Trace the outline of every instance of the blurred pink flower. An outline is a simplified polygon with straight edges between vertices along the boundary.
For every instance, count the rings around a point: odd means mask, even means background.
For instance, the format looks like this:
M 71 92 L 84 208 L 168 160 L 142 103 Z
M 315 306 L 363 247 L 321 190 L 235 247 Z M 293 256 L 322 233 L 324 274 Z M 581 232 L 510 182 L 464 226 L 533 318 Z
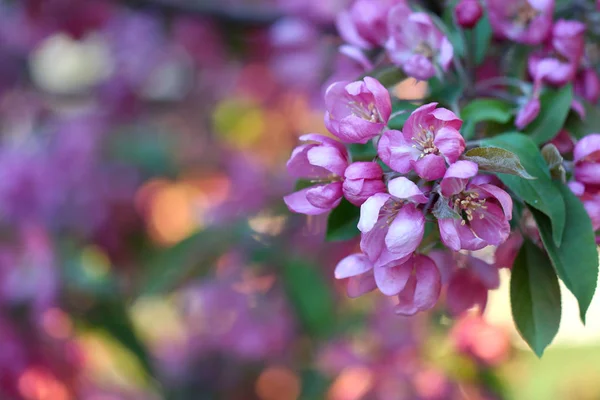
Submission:
M 469 161 L 458 161 L 449 167 L 440 185 L 442 195 L 449 200 L 449 206 L 455 210 L 460 218 L 448 218 L 438 220 L 441 238 L 442 242 L 449 248 L 455 251 L 462 250 L 477 250 L 489 245 L 499 245 L 507 239 L 510 232 L 509 220 L 512 216 L 512 199 L 504 190 L 495 185 L 487 183 L 478 184 L 476 180 L 469 182 L 478 172 L 478 165 Z
M 553 85 L 563 85 L 573 80 L 584 52 L 585 38 L 585 24 L 578 21 L 558 20 L 554 25 L 552 29 L 552 34 L 550 45 L 543 51 L 532 54 L 529 58 L 528 67 L 530 75 L 536 80 L 543 80 Z
M 465 141 L 459 132 L 462 122 L 454 113 L 444 108 L 436 108 L 437 103 L 430 103 L 420 107 L 413 112 L 405 123 L 402 131 L 390 130 L 384 133 L 378 145 L 378 153 L 381 159 L 394 170 L 401 173 L 406 173 L 414 169 L 420 177 L 429 180 L 434 180 L 443 177 L 446 170 L 446 165 L 456 162 L 465 149 Z
M 377 193 L 386 192 L 386 187 L 383 181 L 383 170 L 377 162 L 356 162 L 351 164 L 346 168 L 344 176 L 343 189 L 344 196 L 354 205 L 359 206 L 363 204 L 368 198 Z
M 385 47 L 392 62 L 402 67 L 406 74 L 420 80 L 426 80 L 436 75 L 436 68 L 446 71 L 451 63 L 453 56 L 453 47 L 449 40 L 434 24 L 430 16 L 423 12 L 413 12 L 407 5 L 398 4 L 389 13 L 388 21 L 389 37 Z
M 492 366 L 498 365 L 507 359 L 510 349 L 510 338 L 508 332 L 499 326 L 495 326 L 487 322 L 483 317 L 476 315 L 467 315 L 457 321 L 450 333 L 454 346 L 458 352 L 474 358 L 485 365 Z
M 338 16 L 336 21 L 337 27 L 341 37 L 348 43 L 354 46 L 365 49 L 370 49 L 374 47 L 380 47 L 384 45 L 388 37 L 388 15 L 391 8 L 397 4 L 404 4 L 404 0 L 356 0 L 352 5 L 349 10 L 342 11 Z
M 574 81 L 574 88 L 575 94 L 579 95 L 589 102 L 593 104 L 597 103 L 600 96 L 600 79 L 594 68 L 588 68 L 580 69 Z
M 519 231 L 513 231 L 505 242 L 501 244 L 496 248 L 495 255 L 495 264 L 496 268 L 507 268 L 512 269 L 515 260 L 524 240 L 523 237 Z
M 596 185 L 600 184 L 600 134 L 596 133 L 592 133 L 585 136 L 580 140 L 576 144 L 573 152 L 575 165 L 574 174 L 576 180 L 585 184 L 589 184 Z
M 327 110 L 325 116 L 325 124 L 330 132 L 346 143 L 365 143 L 381 133 L 388 121 L 391 114 L 391 100 L 390 95 L 386 88 L 374 78 L 365 77 L 363 81 L 349 82 L 337 82 L 329 86 L 325 94 L 325 102 Z
M 497 36 L 521 43 L 530 44 L 540 44 L 546 39 L 550 32 L 552 25 L 552 20 L 554 8 L 554 0 L 486 0 L 491 25 L 494 32 Z
M 474 27 L 483 15 L 483 8 L 478 0 L 460 0 L 456 6 L 454 10 L 454 14 L 457 21 L 459 25 L 465 28 L 469 29 Z
M 515 124 L 517 128 L 521 130 L 535 120 L 539 114 L 540 110 L 540 100 L 536 97 L 532 97 L 520 108 L 518 112 L 515 120 Z
M 289 174 L 297 178 L 312 180 L 316 185 L 301 190 L 284 197 L 284 201 L 291 211 L 311 215 L 316 215 L 327 212 L 339 204 L 343 196 L 342 179 L 348 163 L 348 154 L 346 148 L 340 143 L 325 136 L 314 134 L 309 134 L 299 137 L 303 144 L 295 148 L 287 164 Z

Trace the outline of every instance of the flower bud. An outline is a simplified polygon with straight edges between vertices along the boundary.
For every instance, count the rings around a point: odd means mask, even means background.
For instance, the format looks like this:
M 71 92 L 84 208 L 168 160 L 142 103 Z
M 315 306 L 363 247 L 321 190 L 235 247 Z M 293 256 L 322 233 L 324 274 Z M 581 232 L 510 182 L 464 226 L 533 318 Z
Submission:
M 383 179 L 383 169 L 375 162 L 356 162 L 347 167 L 345 174 L 345 179 L 343 185 L 343 191 L 344 195 L 348 201 L 357 206 L 361 205 L 371 196 L 377 193 L 385 192 L 386 188 Z
M 476 0 L 461 0 L 457 5 L 454 11 L 455 15 L 457 21 L 460 26 L 466 29 L 470 29 L 474 27 L 480 19 L 482 17 L 483 11 L 481 4 Z
M 539 98 L 533 97 L 525 104 L 520 108 L 518 112 L 516 117 L 515 124 L 518 129 L 522 129 L 524 128 L 536 119 L 540 111 L 540 103 Z

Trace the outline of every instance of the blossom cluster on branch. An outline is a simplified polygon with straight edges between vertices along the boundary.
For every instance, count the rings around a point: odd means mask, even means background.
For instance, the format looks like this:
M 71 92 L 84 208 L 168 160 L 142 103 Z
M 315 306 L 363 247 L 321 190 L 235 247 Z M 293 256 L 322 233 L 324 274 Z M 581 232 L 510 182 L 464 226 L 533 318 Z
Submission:
M 510 0 L 463 0 L 452 2 L 440 16 L 402 0 L 356 1 L 338 15 L 337 27 L 344 42 L 339 51 L 364 68 L 363 79 L 333 82 L 325 91 L 325 124 L 332 137 L 312 133 L 302 136 L 287 165 L 290 175 L 300 179 L 297 191 L 283 198 L 291 211 L 311 215 L 330 213 L 328 230 L 347 230 L 345 238 L 360 233 L 360 251 L 341 260 L 334 271 L 337 279 L 347 279 L 348 296 L 355 297 L 378 288 L 384 295 L 397 296 L 396 314 L 410 315 L 433 308 L 442 294 L 450 314 L 459 315 L 475 306 L 484 311 L 489 290 L 499 287 L 498 267 L 512 268 L 511 291 L 513 314 L 518 330 L 539 355 L 556 334 L 560 317 L 559 277 L 579 301 L 582 321 L 595 290 L 598 267 L 595 232 L 600 226 L 600 138 L 596 105 L 600 92 L 598 47 L 592 20 L 598 12 L 595 4 L 582 1 L 570 7 L 555 7 L 554 1 Z M 397 84 L 408 77 L 429 83 L 424 98 L 405 100 L 395 98 Z M 544 280 L 545 298 L 534 276 Z M 473 252 L 490 246 L 487 257 Z

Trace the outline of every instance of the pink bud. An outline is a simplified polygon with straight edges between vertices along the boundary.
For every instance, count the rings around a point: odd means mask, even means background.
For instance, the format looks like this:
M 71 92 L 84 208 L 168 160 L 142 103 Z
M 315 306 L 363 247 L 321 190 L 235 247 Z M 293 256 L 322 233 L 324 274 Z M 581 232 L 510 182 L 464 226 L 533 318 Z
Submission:
M 469 29 L 475 26 L 482 16 L 483 12 L 482 6 L 480 5 L 479 1 L 475 0 L 461 0 L 457 5 L 454 11 L 456 19 L 459 25 L 464 28 Z
M 345 180 L 343 184 L 343 192 L 346 199 L 356 206 L 360 206 L 370 197 L 376 193 L 385 192 L 386 188 L 383 179 L 383 171 L 377 162 L 355 162 L 348 167 L 345 172 Z
M 515 120 L 515 124 L 518 129 L 522 129 L 524 128 L 536 119 L 540 111 L 540 103 L 538 98 L 533 97 L 519 110 Z

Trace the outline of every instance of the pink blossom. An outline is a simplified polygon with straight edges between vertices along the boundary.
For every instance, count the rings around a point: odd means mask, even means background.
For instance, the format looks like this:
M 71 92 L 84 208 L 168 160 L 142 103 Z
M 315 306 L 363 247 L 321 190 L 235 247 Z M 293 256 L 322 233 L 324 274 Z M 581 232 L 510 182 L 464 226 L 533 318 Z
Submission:
M 422 212 L 418 210 L 416 205 L 426 203 L 428 199 L 416 184 L 404 177 L 399 177 L 389 181 L 388 188 L 389 193 L 378 193 L 369 198 L 361 207 L 360 219 L 357 227 L 362 233 L 360 247 L 375 267 L 387 266 L 391 263 L 397 264 L 408 259 L 417 248 L 421 241 L 424 233 L 425 218 Z
M 576 180 L 585 184 L 589 184 L 596 185 L 600 184 L 600 134 L 596 133 L 592 133 L 584 137 L 576 143 L 573 154 L 575 165 L 574 174 Z
M 454 11 L 455 17 L 459 25 L 465 28 L 469 29 L 474 27 L 483 15 L 483 8 L 478 0 L 461 0 L 456 6 Z
M 512 199 L 504 190 L 493 184 L 485 183 L 478 183 L 475 179 L 469 182 L 478 172 L 478 165 L 469 161 L 458 161 L 450 166 L 441 182 L 441 195 L 448 199 L 450 205 L 460 218 L 448 218 L 438 220 L 441 238 L 442 242 L 449 248 L 455 251 L 462 250 L 478 250 L 488 245 L 499 245 L 507 239 L 510 232 L 510 226 L 508 221 L 512 218 Z
M 494 266 L 487 263 L 480 259 L 462 254 L 456 252 L 453 259 L 453 266 L 444 268 L 452 268 L 454 271 L 448 285 L 446 293 L 446 301 L 449 312 L 453 315 L 459 315 L 477 305 L 482 313 L 487 303 L 487 298 L 488 290 L 499 288 L 499 276 L 498 269 Z
M 346 143 L 365 143 L 379 134 L 386 125 L 391 115 L 391 99 L 389 93 L 385 87 L 375 79 L 370 77 L 365 77 L 363 81 L 347 82 L 336 82 L 329 86 L 325 94 L 325 102 L 327 110 L 325 116 L 325 124 L 330 132 Z
M 430 103 L 420 107 L 411 114 L 404 126 L 402 132 L 394 130 L 388 130 L 382 136 L 378 146 L 378 153 L 381 159 L 394 170 L 401 173 L 406 173 L 414 169 L 420 177 L 429 180 L 441 179 L 446 171 L 447 165 L 456 162 L 465 149 L 465 142 L 459 132 L 462 122 L 454 113 L 444 108 L 436 108 L 437 103 Z
M 523 236 L 517 231 L 513 231 L 509 236 L 507 240 L 496 248 L 495 255 L 495 264 L 496 268 L 507 268 L 512 269 L 512 267 L 519 251 L 523 243 Z
M 575 94 L 579 95 L 589 102 L 593 104 L 597 103 L 600 96 L 600 79 L 596 71 L 592 68 L 586 68 L 579 71 L 574 82 L 574 88 Z
M 487 365 L 496 365 L 506 360 L 510 347 L 510 340 L 508 332 L 500 327 L 488 323 L 482 316 L 476 315 L 467 315 L 457 321 L 450 333 L 454 346 L 458 352 L 474 358 L 479 361 Z
M 420 80 L 426 80 L 436 75 L 436 67 L 440 67 L 444 72 L 448 69 L 453 57 L 453 48 L 449 40 L 434 24 L 430 16 L 423 12 L 413 12 L 407 5 L 399 4 L 390 11 L 388 20 L 389 38 L 385 46 L 389 56 L 393 63 L 401 67 L 407 75 Z
M 554 8 L 554 0 L 486 0 L 490 23 L 495 34 L 499 37 L 526 44 L 538 44 L 544 41 L 550 32 L 552 25 L 552 20 Z
M 343 186 L 343 192 L 345 197 L 354 205 L 359 206 L 363 204 L 368 198 L 377 193 L 386 192 L 386 187 L 383 181 L 383 170 L 377 162 L 356 162 L 349 165 L 345 172 Z
M 530 56 L 528 64 L 529 73 L 536 79 L 543 79 L 544 81 L 554 85 L 562 85 L 574 79 L 576 73 L 584 51 L 585 40 L 584 36 L 585 32 L 585 24 L 577 21 L 558 20 L 552 30 L 552 37 L 549 45 L 542 52 L 537 52 Z
M 436 304 L 441 288 L 441 275 L 435 263 L 429 257 L 422 255 L 412 255 L 403 261 L 386 266 L 373 266 L 366 254 L 353 254 L 340 261 L 335 270 L 335 278 L 340 279 L 349 278 L 348 287 L 348 294 L 353 297 L 370 291 L 377 287 L 384 294 L 390 296 L 398 296 L 399 302 L 395 309 L 395 313 L 403 315 L 413 315 L 420 311 L 428 310 Z M 356 287 L 360 287 L 358 291 L 350 290 Z
M 339 33 L 342 38 L 351 45 L 366 49 L 384 46 L 388 36 L 387 25 L 388 13 L 393 6 L 400 3 L 404 4 L 404 0 L 356 0 L 349 10 L 344 11 L 339 14 L 336 22 Z
M 301 190 L 284 197 L 284 201 L 291 211 L 309 215 L 316 215 L 324 213 L 339 205 L 343 195 L 342 180 L 345 170 L 348 165 L 348 154 L 346 148 L 340 143 L 328 137 L 316 134 L 308 134 L 300 137 L 303 144 L 295 148 L 287 164 L 289 174 L 297 178 L 312 180 L 316 185 Z
M 522 129 L 524 128 L 536 119 L 540 111 L 540 100 L 536 97 L 532 97 L 520 108 L 518 112 L 515 120 L 515 124 L 518 129 Z

